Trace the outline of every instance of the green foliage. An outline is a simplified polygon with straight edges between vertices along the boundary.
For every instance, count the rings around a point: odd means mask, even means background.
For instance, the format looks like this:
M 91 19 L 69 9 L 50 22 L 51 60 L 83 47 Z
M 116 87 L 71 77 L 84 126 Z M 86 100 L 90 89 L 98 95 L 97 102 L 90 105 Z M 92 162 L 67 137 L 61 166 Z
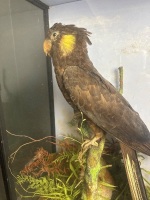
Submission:
M 71 150 L 69 151 L 64 151 L 58 155 L 56 159 L 53 162 L 55 167 L 57 163 L 61 168 L 60 162 L 61 163 L 65 164 L 66 168 L 66 173 L 56 173 L 52 175 L 48 176 L 43 176 L 38 178 L 30 175 L 18 175 L 16 178 L 18 187 L 17 188 L 17 193 L 23 198 L 36 197 L 36 196 L 48 199 L 64 200 L 76 200 L 80 199 L 81 189 L 81 184 L 82 182 L 79 177 L 80 171 L 80 165 L 77 159 L 78 156 L 77 153 Z M 20 190 L 24 191 L 25 195 L 20 195 Z
M 55 159 L 51 162 L 54 163 L 54 168 L 57 164 L 60 168 L 65 168 L 65 173 L 64 171 L 60 169 L 60 171 L 61 172 L 39 177 L 35 177 L 30 175 L 18 175 L 16 178 L 15 176 L 17 185 L 16 190 L 20 197 L 28 199 L 29 198 L 40 197 L 43 199 L 69 200 L 77 200 L 81 199 L 82 181 L 80 175 L 81 171 L 81 167 L 79 162 L 78 160 L 78 156 L 81 146 L 81 140 L 71 137 L 66 137 L 62 140 L 64 141 L 59 141 L 60 153 L 56 153 L 57 157 L 56 155 Z M 54 171 L 53 168 L 52 171 Z
M 75 200 L 79 198 L 80 190 L 80 183 L 79 185 L 76 178 L 71 184 L 70 181 L 70 177 L 67 178 L 66 181 L 63 181 L 57 178 L 51 179 L 53 178 L 48 177 L 44 177 L 36 178 L 29 176 L 23 175 L 25 176 L 17 176 L 17 185 L 18 183 L 20 187 L 21 186 L 28 195 L 19 195 L 23 198 L 35 197 L 37 196 L 42 197 L 48 199 L 54 199 L 59 200 L 63 199 L 68 200 Z M 25 189 L 23 185 L 24 185 L 25 184 L 26 184 L 29 186 Z M 64 176 L 63 178 L 60 178 L 65 180 Z M 20 193 L 17 190 L 18 194 Z
M 22 199 L 28 199 L 36 197 L 41 199 L 60 200 L 80 200 L 82 194 L 84 174 L 85 167 L 86 166 L 82 166 L 78 159 L 82 144 L 88 136 L 89 130 L 85 119 L 84 119 L 82 114 L 82 117 L 81 125 L 78 130 L 79 130 L 80 135 L 79 139 L 67 136 L 60 142 L 60 147 L 61 151 L 54 156 L 54 160 L 50 164 L 54 163 L 54 167 L 59 165 L 60 169 L 59 173 L 55 173 L 43 174 L 39 177 L 34 176 L 30 174 L 22 175 L 20 174 L 14 178 L 16 178 L 16 191 L 21 198 Z M 103 155 L 104 160 L 106 161 L 106 165 L 102 166 L 102 169 L 109 167 L 109 171 L 113 176 L 115 188 L 113 194 L 112 200 L 132 200 L 131 196 L 123 161 L 122 160 L 122 156 L 120 152 L 119 144 L 113 141 L 109 141 L 105 143 L 105 149 Z M 150 199 L 150 184 L 146 179 L 145 181 L 147 184 L 146 190 L 147 188 L 148 199 Z M 113 189 L 114 187 L 110 184 L 106 183 L 105 181 L 101 180 L 101 185 L 108 187 Z M 85 165 L 86 156 L 83 157 L 84 161 L 83 164 Z M 150 174 L 150 172 L 144 171 L 148 174 Z M 50 169 L 54 172 L 56 170 Z

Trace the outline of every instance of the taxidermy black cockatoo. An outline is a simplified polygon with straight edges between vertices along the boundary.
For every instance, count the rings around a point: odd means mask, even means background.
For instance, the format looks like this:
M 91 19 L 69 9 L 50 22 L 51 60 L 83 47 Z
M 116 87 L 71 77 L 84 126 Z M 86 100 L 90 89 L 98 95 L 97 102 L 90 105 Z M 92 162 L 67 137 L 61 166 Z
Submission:
M 44 42 L 44 51 L 47 55 L 51 56 L 53 64 L 55 71 L 57 81 L 60 89 L 63 95 L 67 101 L 73 108 L 75 112 L 79 111 L 83 113 L 85 118 L 87 119 L 91 126 L 96 127 L 95 131 L 96 130 L 101 129 L 106 133 L 112 134 L 118 141 L 124 144 L 132 151 L 131 149 L 139 151 L 145 154 L 150 155 L 150 133 L 143 121 L 141 119 L 139 115 L 131 106 L 126 100 L 116 89 L 113 85 L 109 82 L 98 72 L 89 58 L 87 48 L 87 44 L 92 44 L 89 38 L 90 32 L 83 28 L 79 28 L 73 25 L 63 25 L 60 23 L 55 23 L 49 30 L 46 38 Z M 95 135 L 98 136 L 98 131 L 96 131 Z

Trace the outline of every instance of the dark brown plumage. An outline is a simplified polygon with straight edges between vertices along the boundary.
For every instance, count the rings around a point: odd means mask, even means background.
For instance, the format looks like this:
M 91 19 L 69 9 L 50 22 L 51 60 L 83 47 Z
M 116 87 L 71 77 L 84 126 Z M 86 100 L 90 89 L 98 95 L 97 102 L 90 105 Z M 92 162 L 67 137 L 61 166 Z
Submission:
M 83 112 L 85 116 L 106 132 L 111 134 L 119 140 L 134 149 L 144 153 L 150 156 L 150 135 L 149 131 L 137 112 L 135 112 L 128 102 L 125 99 L 107 80 L 102 77 L 94 67 L 88 56 L 87 45 L 91 43 L 88 37 L 90 33 L 86 29 L 82 28 L 78 28 L 73 25 L 68 25 L 64 26 L 60 23 L 53 25 L 49 30 L 48 35 L 44 43 L 44 52 L 52 57 L 52 59 L 58 84 L 65 98 L 74 109 L 75 111 L 78 110 Z

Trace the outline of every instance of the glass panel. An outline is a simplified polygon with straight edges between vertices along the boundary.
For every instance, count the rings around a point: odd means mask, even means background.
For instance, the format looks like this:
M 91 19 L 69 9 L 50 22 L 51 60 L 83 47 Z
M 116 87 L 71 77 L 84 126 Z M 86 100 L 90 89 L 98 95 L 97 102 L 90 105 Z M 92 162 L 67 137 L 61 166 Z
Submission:
M 17 148 L 21 147 L 17 154 L 11 167 L 13 173 L 18 174 L 19 172 L 25 165 L 33 157 L 36 150 L 44 145 L 47 149 L 51 150 L 51 144 L 43 141 L 32 143 L 24 146 L 20 146 L 34 141 L 23 136 L 27 136 L 37 140 L 51 135 L 49 106 L 48 87 L 46 60 L 42 47 L 45 36 L 44 27 L 43 10 L 24 0 L 1 0 L 0 5 L 0 81 L 4 114 L 7 132 L 8 144 L 5 148 L 8 149 L 9 155 L 14 152 Z

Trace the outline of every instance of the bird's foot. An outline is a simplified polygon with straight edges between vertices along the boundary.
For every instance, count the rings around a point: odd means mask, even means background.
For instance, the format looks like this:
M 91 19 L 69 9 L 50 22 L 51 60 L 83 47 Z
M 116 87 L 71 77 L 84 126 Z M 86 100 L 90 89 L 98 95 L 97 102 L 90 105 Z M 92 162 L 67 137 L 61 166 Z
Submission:
M 82 162 L 83 164 L 83 156 L 88 150 L 89 149 L 93 146 L 98 146 L 98 142 L 97 141 L 102 137 L 100 133 L 100 136 L 98 133 L 97 135 L 90 140 L 90 139 L 85 140 L 81 146 L 81 152 L 80 150 L 78 158 L 81 164 Z
M 95 137 L 90 140 L 90 139 L 85 140 L 85 142 L 83 142 L 82 146 L 81 144 L 82 149 L 88 149 L 92 146 L 98 146 L 98 142 L 97 142 L 101 137 L 98 135 L 95 136 Z

